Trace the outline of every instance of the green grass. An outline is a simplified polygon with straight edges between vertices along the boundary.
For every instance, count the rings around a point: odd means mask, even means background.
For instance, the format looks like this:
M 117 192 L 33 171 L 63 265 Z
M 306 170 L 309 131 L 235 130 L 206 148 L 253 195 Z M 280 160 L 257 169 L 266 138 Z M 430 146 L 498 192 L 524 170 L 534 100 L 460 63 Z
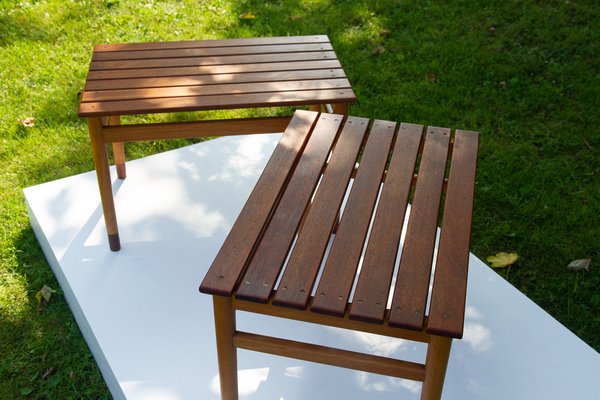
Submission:
M 29 225 L 22 188 L 93 169 L 85 123 L 75 115 L 94 43 L 150 41 L 328 33 L 360 100 L 349 111 L 355 115 L 477 130 L 482 132 L 472 249 L 480 259 L 500 251 L 515 251 L 521 256 L 517 264 L 499 273 L 598 351 L 600 346 L 600 270 L 598 249 L 600 244 L 600 115 L 600 4 L 582 1 L 352 1 L 348 0 L 276 1 L 193 1 L 57 0 L 16 2 L 0 0 L 0 399 L 105 398 L 111 397 L 59 290 L 47 304 L 38 304 L 35 295 L 45 285 L 59 289 Z M 135 158 L 189 143 L 188 141 L 139 143 L 126 148 L 128 158 Z M 565 268 L 571 260 L 592 257 L 591 271 L 574 273 Z M 34 116 L 36 126 L 27 128 L 17 121 Z M 245 21 L 238 16 L 251 11 L 257 18 Z

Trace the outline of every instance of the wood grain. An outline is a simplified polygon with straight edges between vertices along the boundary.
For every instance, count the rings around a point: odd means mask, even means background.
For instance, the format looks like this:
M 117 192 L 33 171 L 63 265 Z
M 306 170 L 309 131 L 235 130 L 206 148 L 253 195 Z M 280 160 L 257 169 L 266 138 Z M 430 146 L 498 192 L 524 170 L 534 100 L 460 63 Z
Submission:
M 167 68 L 144 68 L 121 70 L 89 71 L 87 81 L 115 79 L 153 78 L 162 77 L 214 75 L 215 82 L 226 82 L 230 74 L 244 74 L 260 72 L 298 71 L 300 78 L 304 72 L 309 70 L 340 69 L 342 64 L 336 59 L 334 60 L 300 61 L 292 62 L 277 62 L 258 64 L 237 64 L 233 65 L 177 67 Z
M 325 89 L 323 90 L 277 92 L 199 96 L 168 98 L 159 98 L 136 100 L 93 102 L 85 102 L 80 104 L 79 115 L 85 117 L 107 115 L 125 115 L 164 112 L 177 112 L 195 110 L 231 109 L 240 108 L 253 108 L 275 106 L 281 106 L 302 105 L 310 103 L 346 102 L 355 100 L 354 92 L 350 89 Z
M 358 265 L 374 208 L 394 134 L 396 124 L 392 122 L 376 120 L 371 128 L 354 183 L 351 190 L 340 224 L 322 273 L 311 310 L 336 315 L 343 315 L 345 309 Z
M 139 43 L 111 44 L 99 44 L 94 47 L 94 52 L 110 52 L 140 50 L 167 49 L 198 48 L 223 47 L 234 46 L 250 46 L 276 44 L 311 43 L 328 43 L 329 39 L 327 35 L 312 35 L 308 36 L 290 36 L 249 38 L 229 39 L 221 39 L 186 41 L 155 42 Z
M 425 377 L 425 369 L 422 364 L 345 350 L 273 337 L 243 332 L 237 332 L 232 339 L 235 347 L 256 351 L 324 364 L 347 368 L 413 380 L 423 381 Z
M 470 241 L 476 166 L 478 141 L 479 136 L 477 132 L 457 130 L 455 137 L 442 223 L 440 241 L 437 258 L 427 330 L 433 334 L 457 338 L 461 338 L 463 333 Z
M 394 146 L 394 150 L 386 176 L 372 230 L 354 295 L 350 314 L 351 318 L 377 323 L 383 323 L 389 292 L 400 240 L 414 170 L 423 131 L 423 126 L 403 123 L 400 127 Z
M 305 61 L 316 60 L 325 60 L 336 59 L 336 54 L 332 51 L 320 51 L 318 52 L 305 52 L 274 54 L 241 55 L 223 56 L 198 57 L 176 58 L 170 58 L 135 60 L 99 61 L 92 61 L 90 65 L 90 71 L 143 68 L 183 67 L 188 66 L 206 66 L 210 65 L 214 66 L 236 64 L 250 64 L 276 62 Z
M 254 249 L 255 244 L 260 236 L 271 212 L 279 200 L 281 190 L 288 178 L 289 173 L 293 168 L 308 138 L 318 114 L 313 112 L 303 111 L 297 111 L 292 118 L 289 125 L 275 149 L 265 168 L 219 252 L 207 273 L 200 287 L 200 291 L 206 293 L 230 296 Z
M 234 335 L 236 331 L 236 324 L 235 311 L 231 305 L 231 298 L 219 296 L 213 296 L 213 304 L 215 327 L 215 333 L 219 371 L 221 395 L 221 400 L 236 400 L 238 396 L 237 367 L 237 351 L 234 345 Z
M 351 86 L 347 79 L 324 79 L 320 80 L 277 81 L 253 83 L 230 84 L 232 83 L 200 86 L 182 86 L 153 88 L 131 89 L 112 90 L 92 91 L 86 91 L 81 98 L 81 102 L 94 102 L 128 100 L 156 98 L 167 98 L 196 96 L 233 95 L 252 93 L 281 92 L 304 90 L 337 89 L 339 88 L 350 89 Z
M 228 120 L 202 120 L 198 121 L 142 124 L 133 124 L 104 127 L 104 142 L 125 142 L 170 139 L 177 139 L 222 136 L 267 133 L 283 133 L 291 120 L 291 116 L 282 117 L 247 118 Z
M 390 325 L 413 329 L 422 329 L 425 316 L 426 304 L 429 288 L 430 277 L 440 204 L 450 138 L 450 129 L 431 127 L 427 130 L 423 153 L 419 168 L 419 173 L 407 229 L 407 233 L 402 252 L 392 303 L 390 318 Z
M 209 75 L 204 74 L 180 76 L 165 76 L 151 77 L 147 75 L 143 78 L 111 79 L 92 80 L 88 79 L 85 89 L 87 91 L 97 91 L 101 90 L 109 92 L 121 89 L 154 88 L 165 88 L 185 86 L 197 86 L 221 84 L 231 84 L 263 82 L 280 82 L 306 80 L 342 79 L 345 78 L 344 71 L 340 68 L 334 69 L 309 69 L 300 71 L 296 70 L 291 70 L 260 72 L 230 73 L 211 74 Z
M 181 49 L 158 49 L 129 51 L 109 52 L 95 52 L 91 61 L 125 60 L 171 58 L 200 57 L 214 56 L 231 55 L 277 54 L 282 53 L 320 51 L 332 51 L 333 49 L 330 43 L 311 43 L 307 44 L 275 44 L 248 46 L 230 46 L 208 47 L 201 47 Z
M 381 325 L 362 321 L 354 320 L 349 318 L 348 306 L 345 312 L 342 316 L 333 316 L 310 311 L 310 307 L 306 309 L 301 309 L 277 306 L 273 305 L 272 301 L 265 303 L 259 303 L 251 301 L 245 301 L 231 298 L 235 309 L 242 311 L 261 314 L 269 316 L 306 322 L 339 328 L 382 335 L 425 343 L 429 342 L 430 335 L 424 330 L 418 331 L 392 327 L 385 323 Z M 309 304 L 314 300 L 311 296 Z
M 328 242 L 333 228 L 360 149 L 368 127 L 368 119 L 352 117 L 348 117 L 333 150 L 322 179 L 288 262 L 274 299 L 274 304 L 298 308 L 306 307 Z
M 300 158 L 292 174 L 280 200 L 241 281 L 236 293 L 237 298 L 262 302 L 267 302 L 277 279 L 292 243 L 298 227 L 319 179 L 322 170 L 342 122 L 343 116 L 332 114 L 321 114 Z

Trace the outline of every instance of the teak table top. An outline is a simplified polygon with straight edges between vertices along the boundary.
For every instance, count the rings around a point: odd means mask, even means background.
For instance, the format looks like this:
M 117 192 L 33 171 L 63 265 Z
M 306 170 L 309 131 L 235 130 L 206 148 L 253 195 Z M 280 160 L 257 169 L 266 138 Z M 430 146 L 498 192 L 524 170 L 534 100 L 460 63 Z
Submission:
M 300 309 L 374 323 L 426 331 L 431 334 L 460 338 L 463 330 L 476 160 L 479 134 L 475 132 L 410 124 L 360 118 L 297 110 L 201 285 L 202 292 L 250 301 Z M 434 275 L 432 269 L 438 220 L 442 221 Z M 406 236 L 401 244 L 402 223 L 409 214 Z
M 357 101 L 329 40 L 326 35 L 303 36 L 170 42 L 126 44 L 101 44 L 95 46 L 79 110 L 79 116 L 88 117 L 224 109 L 317 104 L 347 103 Z

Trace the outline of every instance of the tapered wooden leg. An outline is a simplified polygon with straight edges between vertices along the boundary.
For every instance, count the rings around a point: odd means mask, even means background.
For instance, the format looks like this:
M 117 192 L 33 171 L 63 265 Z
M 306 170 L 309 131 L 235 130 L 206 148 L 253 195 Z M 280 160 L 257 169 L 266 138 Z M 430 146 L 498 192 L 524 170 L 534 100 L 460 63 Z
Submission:
M 116 142 L 112 144 L 115 164 L 116 165 L 117 175 L 119 179 L 125 179 L 126 177 L 125 157 L 124 148 L 124 143 L 120 142 Z M 112 116 L 108 118 L 108 125 L 120 125 L 120 116 Z
M 432 335 L 427 351 L 425 369 L 425 377 L 422 388 L 421 400 L 439 400 L 441 397 L 447 366 L 451 348 L 452 338 Z
M 238 400 L 237 364 L 237 352 L 233 342 L 233 336 L 236 330 L 235 311 L 232 307 L 231 298 L 222 296 L 214 295 L 213 300 L 216 339 L 218 359 L 220 384 L 222 400 Z
M 103 135 L 103 126 L 101 118 L 88 118 L 88 125 L 94 162 L 96 171 L 105 223 L 108 236 L 109 246 L 112 251 L 116 251 L 120 250 L 120 243 L 115 209 L 112 188 L 107 150 Z
M 333 113 L 336 114 L 348 115 L 348 104 L 346 103 L 337 103 L 333 105 Z

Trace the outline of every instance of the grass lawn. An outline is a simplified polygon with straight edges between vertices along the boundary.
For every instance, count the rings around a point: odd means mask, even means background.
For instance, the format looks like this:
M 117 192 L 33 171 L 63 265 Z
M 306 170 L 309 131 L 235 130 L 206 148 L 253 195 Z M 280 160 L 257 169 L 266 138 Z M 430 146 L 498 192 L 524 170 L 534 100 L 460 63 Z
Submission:
M 477 130 L 482 133 L 474 221 L 472 250 L 480 259 L 504 250 L 520 254 L 517 264 L 498 272 L 590 345 L 600 351 L 600 37 L 600 3 L 588 1 L 457 1 L 453 2 L 382 0 L 227 1 L 91 0 L 0 0 L 0 399 L 111 398 L 30 227 L 21 190 L 26 187 L 93 169 L 85 122 L 75 114 L 94 43 L 314 34 L 328 34 L 360 100 L 349 111 L 355 115 Z M 130 159 L 190 143 L 189 141 L 136 143 L 125 148 Z M 590 271 L 571 272 L 566 267 L 573 259 L 592 258 Z M 57 291 L 46 304 L 35 297 L 44 284 Z M 25 126 L 28 117 L 34 118 L 33 126 Z

